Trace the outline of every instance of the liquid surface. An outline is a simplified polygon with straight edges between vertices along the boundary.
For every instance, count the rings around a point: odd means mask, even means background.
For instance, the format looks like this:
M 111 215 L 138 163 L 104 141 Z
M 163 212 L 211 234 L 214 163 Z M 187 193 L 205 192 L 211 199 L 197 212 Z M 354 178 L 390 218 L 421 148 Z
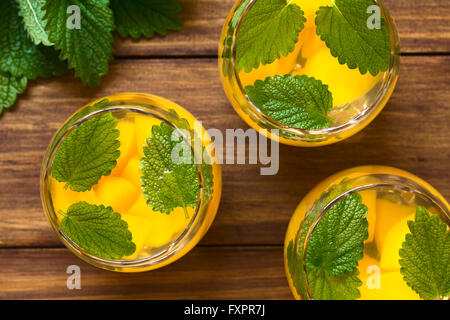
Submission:
M 303 29 L 300 33 L 294 51 L 270 64 L 262 65 L 250 72 L 240 71 L 239 77 L 243 87 L 254 84 L 256 80 L 264 80 L 268 77 L 287 74 L 296 75 L 305 75 L 316 78 L 326 84 L 333 97 L 333 107 L 329 113 L 330 118 L 334 120 L 329 125 L 333 127 L 345 124 L 365 110 L 374 100 L 378 90 L 381 86 L 384 73 L 373 76 L 369 73 L 362 75 L 358 69 L 350 69 L 345 65 L 340 64 L 337 58 L 333 57 L 329 49 L 316 33 L 315 19 L 317 10 L 322 6 L 333 6 L 332 0 L 294 0 L 293 2 L 301 7 L 307 20 Z
M 146 204 L 147 200 L 142 194 L 140 178 L 142 174 L 140 170 L 140 160 L 143 156 L 143 147 L 146 143 L 146 139 L 151 137 L 151 129 L 153 125 L 160 125 L 162 120 L 150 116 L 126 111 L 118 114 L 114 113 L 118 120 L 116 128 L 120 131 L 119 142 L 120 140 L 120 156 L 115 167 L 109 176 L 103 176 L 91 190 L 84 192 L 76 192 L 64 188 L 65 183 L 59 182 L 51 176 L 50 181 L 50 192 L 55 212 L 61 211 L 66 212 L 71 205 L 79 201 L 85 201 L 91 204 L 110 206 L 128 223 L 128 227 L 132 235 L 132 240 L 136 245 L 136 251 L 133 255 L 122 258 L 130 260 L 148 257 L 156 254 L 176 240 L 188 226 L 195 212 L 195 208 L 186 208 L 190 218 L 186 218 L 183 208 L 177 208 L 169 214 L 154 211 Z M 57 212 L 58 219 L 62 220 L 63 216 Z
M 430 204 L 424 202 L 408 193 L 398 191 L 390 189 L 376 189 L 359 192 L 363 199 L 363 203 L 368 206 L 369 237 L 365 244 L 364 258 L 359 263 L 358 268 L 360 273 L 359 277 L 362 282 L 360 289 L 361 295 L 361 299 L 369 300 L 388 299 L 402 299 L 413 300 L 421 298 L 405 282 L 400 272 L 399 256 L 399 252 L 406 235 L 409 231 L 407 223 L 408 220 L 414 220 L 414 216 L 417 206 L 422 205 L 426 205 L 430 210 Z
M 397 190 L 390 187 L 365 190 L 358 192 L 362 197 L 362 203 L 368 207 L 368 238 L 365 242 L 363 259 L 358 262 L 359 278 L 363 284 L 358 288 L 361 295 L 360 299 L 367 300 L 411 300 L 420 299 L 419 295 L 406 284 L 400 271 L 399 258 L 399 252 L 406 235 L 409 231 L 407 220 L 413 220 L 417 206 L 422 206 L 428 209 L 430 213 L 438 213 L 437 208 L 430 202 L 410 192 Z M 332 185 L 340 182 L 344 177 L 353 178 L 371 174 L 385 174 L 400 175 L 420 184 L 425 183 L 415 176 L 394 168 L 366 166 L 347 170 L 332 176 L 322 182 L 303 198 L 290 221 L 285 240 L 285 247 L 295 236 L 306 212 L 311 208 L 315 200 L 319 199 L 322 193 Z M 288 269 L 286 269 L 291 290 L 296 298 L 300 298 L 293 286 Z M 441 197 L 436 190 L 429 186 L 431 194 Z M 285 266 L 287 263 L 287 258 L 285 253 Z M 442 216 L 440 221 L 445 221 Z M 366 181 L 370 183 L 375 181 Z

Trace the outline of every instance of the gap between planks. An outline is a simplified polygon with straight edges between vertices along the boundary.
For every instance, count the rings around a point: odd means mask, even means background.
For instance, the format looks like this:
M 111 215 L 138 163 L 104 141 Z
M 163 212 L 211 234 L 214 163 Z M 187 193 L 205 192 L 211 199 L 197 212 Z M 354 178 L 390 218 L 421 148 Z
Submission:
M 165 59 L 169 60 L 192 59 L 218 59 L 218 55 L 203 55 L 149 55 L 143 56 L 131 55 L 127 55 L 115 56 L 115 60 L 152 60 Z M 450 56 L 450 52 L 406 52 L 399 55 L 402 56 L 421 56 L 425 57 L 430 56 L 430 57 L 435 56 Z

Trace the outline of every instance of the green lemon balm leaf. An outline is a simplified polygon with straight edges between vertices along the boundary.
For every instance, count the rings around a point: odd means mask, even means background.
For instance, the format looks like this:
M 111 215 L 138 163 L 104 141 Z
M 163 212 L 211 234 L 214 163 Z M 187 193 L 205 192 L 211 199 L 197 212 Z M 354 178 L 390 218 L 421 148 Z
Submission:
M 60 129 L 56 134 L 49 148 L 54 148 L 58 144 L 60 140 L 72 126 L 76 125 L 81 119 L 86 117 L 99 111 L 103 110 L 110 105 L 110 101 L 108 99 L 104 99 L 92 105 L 89 105 L 83 108 L 79 111 L 67 121 L 63 125 Z
M 121 217 L 119 213 L 114 212 L 112 208 L 101 205 L 93 205 L 83 201 L 72 204 L 66 212 L 58 212 L 64 216 L 60 225 L 62 231 L 76 244 L 87 252 L 97 257 L 107 259 L 119 259 L 125 256 L 132 255 L 136 250 L 136 246 L 132 241 L 132 234 L 128 229 L 128 224 Z
M 196 207 L 199 195 L 199 181 L 196 166 L 194 163 L 192 153 L 182 155 L 184 161 L 173 161 L 172 156 L 173 150 L 182 143 L 186 143 L 180 133 L 164 122 L 159 125 L 154 125 L 151 130 L 151 137 L 147 139 L 147 145 L 143 147 L 144 156 L 141 160 L 141 169 L 142 175 L 141 180 L 143 184 L 144 195 L 147 199 L 147 204 L 157 211 L 168 214 L 178 207 L 184 208 L 187 216 L 187 207 Z
M 369 15 L 366 10 L 375 3 L 371 0 L 333 0 L 334 6 L 320 7 L 317 13 L 316 19 L 317 33 L 330 49 L 333 56 L 338 58 L 340 64 L 346 64 L 351 69 L 359 68 L 361 74 L 365 74 L 368 71 L 374 76 L 381 72 L 388 70 L 390 63 L 390 37 L 384 20 L 380 13 L 380 28 L 369 28 L 368 23 Z
M 183 26 L 183 22 L 179 14 L 181 10 L 181 6 L 174 0 L 137 0 L 131 1 L 115 0 L 111 0 L 111 7 L 114 13 L 114 17 L 116 29 L 122 37 L 132 36 L 135 40 L 143 36 L 150 38 L 156 33 L 162 36 L 166 35 L 168 30 L 180 30 Z
M 399 262 L 401 267 L 400 271 L 406 283 L 423 299 L 437 299 L 445 297 L 450 294 L 450 236 L 447 225 L 439 221 L 439 216 L 435 214 L 430 215 L 426 208 L 420 206 L 416 208 L 415 221 L 408 221 L 408 225 L 410 232 L 406 236 L 399 253 L 400 258 Z
M 213 168 L 211 164 L 206 163 L 202 163 L 200 167 L 201 173 L 202 171 L 203 180 L 203 184 L 202 186 L 204 191 L 205 199 L 211 199 L 213 192 L 214 181 Z
M 45 30 L 46 21 L 44 20 L 44 16 L 43 5 L 46 0 L 17 0 L 19 5 L 20 13 L 23 18 L 24 25 L 28 33 L 34 44 L 38 45 L 41 43 L 47 46 L 54 45 L 49 40 L 47 34 Z
M 347 196 L 331 207 L 320 220 L 312 233 L 307 247 L 306 260 L 307 276 L 314 299 L 355 299 L 359 297 L 359 287 L 362 283 L 357 277 L 358 273 L 357 269 L 358 263 L 364 256 L 364 242 L 368 237 L 368 222 L 366 218 L 368 208 L 362 202 L 362 198 L 357 192 Z
M 248 73 L 253 69 L 263 65 L 269 64 L 293 51 L 298 39 L 299 33 L 304 27 L 305 20 L 304 13 L 298 5 L 294 4 L 287 0 L 257 0 L 250 9 L 244 19 L 238 32 L 236 46 L 236 53 L 237 67 L 238 71 L 244 70 Z
M 34 79 L 38 77 L 42 77 L 46 78 L 61 75 L 65 73 L 67 69 L 65 63 L 58 59 L 58 53 L 52 48 L 41 45 L 37 46 L 30 39 L 24 27 L 22 19 L 19 15 L 19 9 L 15 0 L 5 0 L 0 2 L 0 71 L 8 72 L 15 77 L 25 77 L 29 79 Z
M 20 94 L 24 92 L 26 88 L 27 84 L 27 78 L 23 77 L 13 77 L 11 74 L 2 72 L 0 70 L 0 115 L 2 114 L 4 109 L 12 106 L 15 102 L 18 94 Z
M 211 199 L 214 189 L 214 181 L 213 168 L 211 164 L 212 160 L 207 151 L 205 147 L 202 147 L 202 153 L 197 155 L 204 160 L 201 164 L 200 168 L 203 178 L 202 185 L 205 199 Z M 178 129 L 182 129 L 189 133 L 190 137 L 190 145 L 195 147 L 195 142 L 194 138 L 196 133 L 194 131 L 190 126 L 189 122 L 184 118 L 180 118 L 177 113 L 174 109 L 170 109 L 169 111 L 174 117 L 170 120 Z
M 303 251 L 311 227 L 320 214 L 329 203 L 338 196 L 351 188 L 351 186 L 345 182 L 349 179 L 345 178 L 338 184 L 333 185 L 327 190 L 321 194 L 320 198 L 316 200 L 311 208 L 307 211 L 294 239 L 290 241 L 286 251 L 289 272 L 295 288 L 301 299 L 309 299 L 310 297 L 306 289 L 306 282 L 307 275 L 304 266 L 306 257 L 304 256 Z M 347 299 L 351 299 L 351 296 L 346 295 Z M 354 294 L 353 298 L 357 298 L 359 296 Z
M 322 269 L 315 269 L 308 272 L 309 287 L 312 293 L 314 291 L 314 299 L 327 300 L 352 300 L 361 297 L 358 288 L 362 283 L 358 276 L 359 272 L 357 269 L 353 271 L 345 273 L 336 277 L 328 275 L 326 271 Z M 291 240 L 287 248 L 288 269 L 295 288 L 300 296 L 300 288 L 304 288 L 305 286 L 301 284 L 302 277 L 296 276 L 296 272 L 293 258 L 298 260 L 298 256 L 293 257 L 294 251 L 293 247 L 295 243 Z
M 331 276 L 323 269 L 308 270 L 309 289 L 314 293 L 313 298 L 323 300 L 351 300 L 361 297 L 358 288 L 363 283 L 358 279 L 359 271 L 356 269 L 338 276 Z M 292 240 L 288 243 L 287 251 L 288 269 L 295 288 L 300 296 L 302 289 L 299 288 L 305 288 L 305 285 L 302 285 L 302 279 L 300 275 L 298 275 L 295 269 L 294 259 L 298 260 L 297 263 L 301 262 L 298 257 L 298 253 L 294 257 L 294 244 Z
M 265 114 L 281 124 L 296 128 L 310 130 L 328 128 L 330 120 L 327 115 L 328 111 L 332 108 L 332 96 L 327 86 L 320 81 L 313 78 L 302 75 L 293 76 L 288 74 L 283 76 L 279 75 L 267 78 L 263 81 L 257 80 L 253 86 L 247 86 L 245 90 L 250 100 Z
M 358 261 L 362 259 L 364 254 L 364 242 L 368 237 L 368 222 L 366 218 L 368 208 L 362 202 L 362 198 L 357 192 L 346 197 L 331 207 L 327 213 L 322 217 L 313 232 L 310 239 L 308 246 L 306 262 L 309 269 L 324 269 L 330 276 L 337 276 L 349 271 L 353 271 L 358 265 Z
M 83 83 L 93 87 L 99 85 L 102 77 L 108 72 L 109 62 L 113 59 L 111 43 L 113 42 L 112 32 L 114 28 L 113 14 L 110 8 L 108 0 L 52 0 L 45 3 L 44 7 L 46 24 L 45 29 L 50 40 L 55 44 L 55 48 L 60 51 L 60 58 L 68 61 L 69 68 L 75 68 L 75 76 L 80 77 Z M 79 18 L 76 9 L 71 13 L 67 13 L 68 7 L 79 8 Z
M 65 182 L 73 191 L 83 192 L 88 190 L 99 181 L 102 176 L 106 176 L 110 174 L 112 169 L 117 165 L 117 160 L 120 155 L 119 147 L 120 143 L 118 139 L 120 132 L 116 129 L 117 119 L 109 113 L 95 117 L 83 123 L 68 134 L 59 147 L 54 158 L 52 169 L 52 174 L 55 179 L 61 182 Z
M 362 285 L 362 281 L 358 278 L 359 272 L 357 269 L 345 273 L 338 276 L 330 276 L 325 269 L 316 269 L 308 271 L 308 276 L 309 286 L 315 300 L 353 300 L 361 297 L 358 287 Z

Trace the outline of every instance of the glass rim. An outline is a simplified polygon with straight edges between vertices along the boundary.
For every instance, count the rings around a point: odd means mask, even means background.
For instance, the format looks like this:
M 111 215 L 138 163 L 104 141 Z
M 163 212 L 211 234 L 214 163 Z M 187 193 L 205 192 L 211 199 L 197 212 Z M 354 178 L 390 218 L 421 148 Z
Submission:
M 242 6 L 246 6 L 239 18 L 235 29 L 233 32 L 231 46 L 231 59 L 232 71 L 231 76 L 235 79 L 239 89 L 239 93 L 243 96 L 251 108 L 252 114 L 260 120 L 263 120 L 275 129 L 279 129 L 296 137 L 315 137 L 307 139 L 313 141 L 315 139 L 322 138 L 323 135 L 331 135 L 335 136 L 354 128 L 359 124 L 371 119 L 371 115 L 376 115 L 376 111 L 387 103 L 386 98 L 389 97 L 395 87 L 399 73 L 400 57 L 400 49 L 398 32 L 394 21 L 382 0 L 371 0 L 382 9 L 381 12 L 385 21 L 389 33 L 391 44 L 391 57 L 389 69 L 385 72 L 387 76 L 384 77 L 382 86 L 378 91 L 374 102 L 344 124 L 334 127 L 315 130 L 300 129 L 282 124 L 263 113 L 249 98 L 241 82 L 237 68 L 236 59 L 236 40 L 243 21 L 251 8 L 258 0 L 239 0 L 233 9 L 233 18 L 240 14 L 237 9 L 241 9 Z
M 176 239 L 168 244 L 165 248 L 156 254 L 144 258 L 128 260 L 122 259 L 107 259 L 98 257 L 87 252 L 70 239 L 60 228 L 60 222 L 54 209 L 51 197 L 45 187 L 48 182 L 54 157 L 58 148 L 66 136 L 74 129 L 82 123 L 97 116 L 111 112 L 116 112 L 124 110 L 133 112 L 160 119 L 174 128 L 179 129 L 167 118 L 172 117 L 182 118 L 179 116 L 169 112 L 158 106 L 154 98 L 162 99 L 173 104 L 173 102 L 164 98 L 148 94 L 134 93 L 121 93 L 110 95 L 93 101 L 80 108 L 67 119 L 60 127 L 54 135 L 46 150 L 42 163 L 40 177 L 40 193 L 42 205 L 48 219 L 53 229 L 64 245 L 80 258 L 96 266 L 118 269 L 129 268 L 150 267 L 158 264 L 168 259 L 184 248 L 196 234 L 199 230 L 199 226 L 202 222 L 201 213 L 207 211 L 209 201 L 205 201 L 204 178 L 200 166 L 202 165 L 196 163 L 197 174 L 199 178 L 199 198 L 190 222 Z M 99 107 L 95 109 L 95 104 L 108 99 L 108 104 Z M 93 110 L 84 114 L 81 112 L 94 105 Z M 182 130 L 178 130 L 182 136 L 186 140 Z M 147 102 L 137 101 L 143 97 Z M 119 97 L 128 95 L 131 97 L 123 98 Z M 195 156 L 193 149 L 191 153 Z
M 366 174 L 344 181 L 350 184 L 358 180 L 366 178 L 376 178 L 382 182 L 369 182 L 358 185 L 341 192 L 329 201 L 324 200 L 331 194 L 330 189 L 317 200 L 322 201 L 326 201 L 326 205 L 319 212 L 308 229 L 303 248 L 296 248 L 295 252 L 301 250 L 303 256 L 302 267 L 305 274 L 305 287 L 309 299 L 315 299 L 309 286 L 308 273 L 306 263 L 306 256 L 310 239 L 314 231 L 318 224 L 327 212 L 337 203 L 341 200 L 350 195 L 362 191 L 367 190 L 387 188 L 404 191 L 417 195 L 432 204 L 446 220 L 445 223 L 450 226 L 450 207 L 438 197 L 430 192 L 428 187 L 409 178 L 396 174 L 389 174 L 373 173 Z M 315 209 L 316 203 L 305 213 L 307 214 Z M 337 184 L 345 183 L 342 181 Z M 384 178 L 386 182 L 382 181 Z M 299 230 L 302 229 L 300 225 Z M 419 177 L 421 183 L 422 181 Z

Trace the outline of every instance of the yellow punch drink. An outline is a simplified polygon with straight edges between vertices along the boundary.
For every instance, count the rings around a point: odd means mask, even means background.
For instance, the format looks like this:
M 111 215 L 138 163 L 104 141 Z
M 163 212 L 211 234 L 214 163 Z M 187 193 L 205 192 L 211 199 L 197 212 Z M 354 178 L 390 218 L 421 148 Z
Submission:
M 381 1 L 358 0 L 240 0 L 233 8 L 224 27 L 219 52 L 219 63 L 225 92 L 236 111 L 254 129 L 278 129 L 278 133 L 268 133 L 278 135 L 282 143 L 298 146 L 317 146 L 337 142 L 354 134 L 369 124 L 382 109 L 391 95 L 397 81 L 399 65 L 399 43 L 396 28 L 388 12 Z
M 42 168 L 41 181 L 41 195 L 44 208 L 53 227 L 65 245 L 81 258 L 96 266 L 110 270 L 130 272 L 150 270 L 163 266 L 179 258 L 192 248 L 206 232 L 214 219 L 219 204 L 221 192 L 221 170 L 214 160 L 214 148 L 204 128 L 195 131 L 196 119 L 184 109 L 172 102 L 156 96 L 129 93 L 113 95 L 96 101 L 82 108 L 68 120 L 56 134 L 47 151 Z M 195 138 L 201 138 L 200 148 L 194 149 Z
M 289 224 L 285 240 L 284 256 L 286 273 L 292 293 L 298 299 L 310 299 L 339 300 L 346 299 L 383 300 L 448 299 L 450 292 L 450 236 L 449 232 L 450 220 L 450 206 L 438 191 L 421 179 L 405 171 L 389 167 L 377 166 L 365 166 L 342 171 L 324 180 L 310 191 L 299 204 Z

